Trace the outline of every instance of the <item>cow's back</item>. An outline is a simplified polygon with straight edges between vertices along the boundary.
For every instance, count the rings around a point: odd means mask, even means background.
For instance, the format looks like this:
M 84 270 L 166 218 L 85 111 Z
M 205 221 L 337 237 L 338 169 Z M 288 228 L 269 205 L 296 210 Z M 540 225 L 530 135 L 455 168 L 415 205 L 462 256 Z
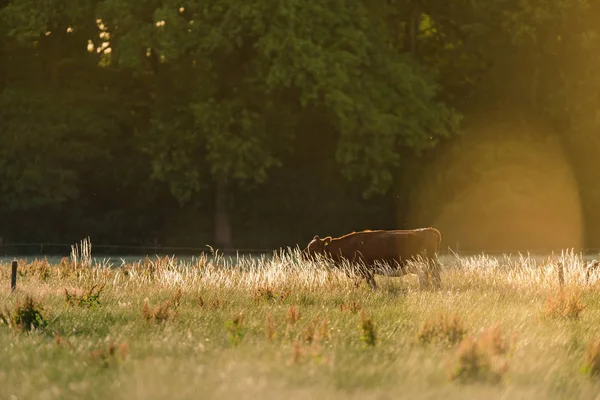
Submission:
M 401 262 L 419 255 L 432 256 L 437 252 L 441 235 L 435 228 L 424 228 L 412 230 L 379 230 L 355 232 L 336 239 L 329 245 L 328 251 L 333 258 L 339 260 L 343 258 L 352 261 L 362 261 L 372 265 L 375 261 L 396 262 Z
M 403 259 L 405 255 L 411 252 L 411 248 L 418 244 L 419 238 L 409 231 L 387 231 L 380 230 L 376 231 L 368 231 L 356 232 L 336 240 L 337 243 L 330 245 L 332 255 L 355 261 L 362 261 L 371 264 L 377 261 L 399 262 Z
M 439 252 L 440 245 L 441 241 L 441 233 L 435 228 L 430 227 L 428 228 L 422 228 L 413 230 L 419 238 L 421 244 L 428 252 L 430 256 Z
M 400 257 L 403 247 L 408 240 L 410 235 L 405 233 L 399 233 L 392 231 L 370 231 L 357 235 L 356 246 L 361 252 L 365 260 L 370 263 L 377 261 L 400 261 Z

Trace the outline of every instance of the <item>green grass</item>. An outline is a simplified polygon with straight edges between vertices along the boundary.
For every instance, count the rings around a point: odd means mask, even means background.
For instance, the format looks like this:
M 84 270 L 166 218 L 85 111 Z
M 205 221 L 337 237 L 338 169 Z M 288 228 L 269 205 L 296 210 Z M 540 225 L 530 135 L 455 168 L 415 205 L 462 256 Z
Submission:
M 49 268 L 44 262 L 21 263 L 17 293 L 10 294 L 10 265 L 0 265 L 0 311 L 7 322 L 28 295 L 41 304 L 47 326 L 29 332 L 0 319 L 0 398 L 80 399 L 239 398 L 459 398 L 594 399 L 600 390 L 598 372 L 600 346 L 592 344 L 600 337 L 600 287 L 595 278 L 585 286 L 582 259 L 572 254 L 565 256 L 565 285 L 559 288 L 555 263 L 482 257 L 444 258 L 442 290 L 420 290 L 415 276 L 400 278 L 377 277 L 379 290 L 373 294 L 365 282 L 357 286 L 344 273 L 320 264 L 298 263 L 295 254 L 280 253 L 271 259 L 240 259 L 200 258 L 191 263 L 168 258 L 145 260 L 119 268 L 74 266 L 68 259 Z M 585 307 L 571 314 L 572 303 Z M 65 288 L 72 300 L 67 302 Z

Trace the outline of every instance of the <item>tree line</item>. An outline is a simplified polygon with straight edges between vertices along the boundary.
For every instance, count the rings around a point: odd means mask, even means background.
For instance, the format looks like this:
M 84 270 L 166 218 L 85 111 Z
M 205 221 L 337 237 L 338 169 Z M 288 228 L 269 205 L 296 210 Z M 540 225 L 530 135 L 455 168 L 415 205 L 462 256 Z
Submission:
M 600 5 L 590 1 L 546 0 L 469 1 L 391 0 L 270 1 L 194 0 L 1 0 L 0 11 L 0 234 L 5 242 L 34 241 L 74 241 L 90 235 L 95 243 L 187 245 L 212 244 L 220 247 L 269 248 L 307 242 L 316 233 L 336 235 L 364 228 L 396 229 L 409 225 L 413 189 L 425 170 L 447 147 L 461 145 L 470 116 L 490 110 L 511 110 L 546 121 L 563 146 L 578 182 L 588 246 L 600 246 L 600 194 L 595 156 L 600 147 L 597 116 L 600 56 L 596 27 L 600 19 Z M 421 221 L 433 225 L 435 214 Z

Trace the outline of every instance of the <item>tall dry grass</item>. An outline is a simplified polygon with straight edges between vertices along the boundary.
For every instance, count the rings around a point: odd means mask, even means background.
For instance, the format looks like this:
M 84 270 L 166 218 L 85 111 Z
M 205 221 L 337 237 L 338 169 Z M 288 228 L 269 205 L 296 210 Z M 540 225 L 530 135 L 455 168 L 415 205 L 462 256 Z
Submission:
M 150 284 L 168 287 L 219 289 L 243 289 L 253 291 L 263 288 L 317 291 L 322 290 L 333 291 L 353 289 L 357 279 L 349 277 L 343 268 L 336 268 L 322 261 L 318 262 L 300 261 L 298 250 L 289 249 L 276 252 L 273 256 L 250 257 L 244 256 L 234 257 L 201 255 L 190 261 L 178 261 L 176 257 L 148 258 L 132 263 L 122 263 L 109 275 L 113 285 L 125 289 L 140 287 Z M 473 289 L 489 289 L 503 291 L 525 291 L 535 293 L 553 291 L 560 287 L 558 271 L 564 266 L 564 287 L 571 288 L 592 289 L 598 287 L 598 277 L 594 275 L 586 285 L 586 263 L 581 255 L 570 251 L 557 256 L 544 259 L 522 255 L 495 257 L 484 255 L 464 257 L 455 255 L 441 257 L 443 268 L 443 290 L 458 291 Z M 105 261 L 89 271 L 88 279 L 106 281 L 107 275 L 102 271 L 115 265 Z M 377 275 L 377 281 L 392 283 L 415 279 L 413 275 L 392 278 Z
M 305 291 L 312 292 L 346 292 L 356 290 L 358 285 L 367 285 L 364 281 L 346 272 L 349 266 L 335 267 L 322 260 L 314 262 L 300 260 L 298 249 L 287 249 L 276 252 L 271 256 L 250 257 L 246 256 L 200 255 L 189 261 L 181 261 L 175 256 L 149 257 L 133 262 L 106 260 L 92 260 L 90 253 L 79 254 L 76 247 L 70 259 L 65 258 L 57 265 L 50 267 L 46 260 L 37 260 L 27 263 L 21 260 L 19 270 L 21 276 L 52 278 L 54 284 L 88 286 L 109 284 L 114 290 L 132 291 L 141 288 L 179 288 L 183 290 L 242 290 L 257 293 L 266 290 L 278 293 Z M 553 292 L 561 287 L 586 291 L 598 289 L 600 281 L 594 271 L 586 283 L 586 263 L 581 255 L 571 252 L 564 252 L 559 256 L 542 259 L 523 255 L 495 257 L 484 255 L 463 257 L 456 255 L 448 255 L 440 257 L 442 265 L 442 291 L 458 293 L 470 290 L 490 290 L 495 292 L 540 294 Z M 383 285 L 383 290 L 390 289 L 418 290 L 411 282 L 417 278 L 410 274 L 404 277 L 389 277 L 377 275 L 376 279 Z M 88 251 L 92 248 L 89 243 L 80 247 Z M 558 270 L 563 271 L 559 279 Z

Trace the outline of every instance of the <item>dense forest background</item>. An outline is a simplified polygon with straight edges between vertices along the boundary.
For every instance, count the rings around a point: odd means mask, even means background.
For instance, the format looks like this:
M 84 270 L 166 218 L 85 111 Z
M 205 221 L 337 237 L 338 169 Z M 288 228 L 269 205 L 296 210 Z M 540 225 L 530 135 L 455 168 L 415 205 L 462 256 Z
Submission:
M 0 0 L 0 233 L 3 243 L 49 241 L 73 243 L 89 235 L 94 244 L 116 244 L 268 249 L 307 243 L 314 234 L 339 235 L 354 230 L 436 226 L 443 232 L 445 249 L 503 250 L 600 247 L 600 167 L 600 73 L 600 2 L 561 0 L 369 0 L 283 1 L 261 0 Z

